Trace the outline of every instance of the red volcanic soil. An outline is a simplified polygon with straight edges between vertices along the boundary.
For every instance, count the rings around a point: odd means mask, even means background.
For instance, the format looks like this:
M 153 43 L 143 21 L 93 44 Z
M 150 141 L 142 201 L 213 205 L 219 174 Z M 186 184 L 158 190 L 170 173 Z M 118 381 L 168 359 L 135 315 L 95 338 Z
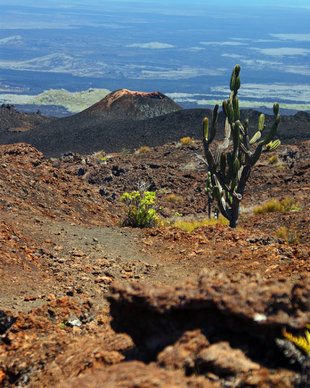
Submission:
M 126 89 L 120 89 L 109 94 L 104 98 L 81 113 L 81 115 L 87 114 L 98 115 L 98 114 L 109 119 L 116 119 L 120 120 L 129 118 L 132 119 L 141 120 L 167 114 L 182 109 L 180 106 L 163 94 L 159 92 L 152 92 L 148 93 L 135 91 L 130 91 Z
M 222 225 L 203 226 L 190 233 L 172 226 L 178 214 L 189 220 L 206 218 L 205 167 L 196 156 L 202 153 L 201 143 L 197 141 L 187 146 L 176 142 L 152 148 L 144 153 L 106 155 L 107 164 L 103 164 L 99 154 L 85 155 L 71 154 L 59 159 L 47 159 L 41 152 L 26 144 L 0 146 L 0 297 L 0 386 L 45 387 L 225 387 L 309 387 L 309 356 L 283 336 L 284 330 L 297 336 L 304 336 L 304 326 L 310 322 L 310 243 L 309 239 L 310 141 L 283 146 L 272 153 L 264 153 L 253 170 L 245 193 L 239 227 L 234 230 Z M 122 192 L 140 189 L 156 191 L 161 217 L 171 222 L 171 226 L 140 230 L 121 226 L 126 214 L 121 202 Z M 293 198 L 301 210 L 254 215 L 253 208 L 270 199 Z M 287 240 L 278 232 L 285 227 L 291 238 Z M 278 155 L 278 164 L 269 164 L 269 157 Z

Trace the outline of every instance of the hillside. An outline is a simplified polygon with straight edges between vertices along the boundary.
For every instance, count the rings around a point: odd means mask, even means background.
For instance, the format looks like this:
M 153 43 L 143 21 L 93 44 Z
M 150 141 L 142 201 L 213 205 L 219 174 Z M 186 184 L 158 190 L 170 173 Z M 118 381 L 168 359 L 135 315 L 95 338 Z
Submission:
M 36 114 L 28 114 L 20 112 L 12 105 L 6 104 L 2 104 L 0 107 L 0 133 L 3 135 L 8 134 L 12 132 L 24 132 L 37 127 L 43 124 L 47 124 L 51 122 L 51 119 L 43 116 L 38 113 Z
M 143 146 L 157 146 L 173 141 L 177 141 L 182 137 L 189 136 L 197 139 L 201 139 L 201 131 L 202 121 L 205 116 L 211 118 L 212 111 L 208 109 L 182 109 L 169 98 L 158 92 L 149 93 L 133 92 L 122 89 L 111 93 L 101 100 L 80 113 L 64 118 L 52 120 L 44 118 L 40 116 L 23 114 L 15 110 L 8 115 L 9 119 L 0 120 L 0 144 L 8 144 L 20 142 L 29 143 L 50 157 L 57 157 L 66 152 L 90 153 L 100 150 L 107 152 L 119 152 L 124 148 L 132 151 Z M 283 143 L 310 138 L 310 115 L 305 112 L 300 112 L 292 116 L 283 116 L 278 133 Z M 241 119 L 249 118 L 251 134 L 255 131 L 260 113 L 252 110 L 241 110 Z M 222 112 L 219 116 L 219 126 L 224 128 L 224 117 Z M 274 121 L 272 116 L 266 115 L 266 123 L 268 127 Z M 22 125 L 26 132 L 16 133 Z M 18 130 L 11 132 L 15 125 Z M 5 108 L 0 111 L 8 113 Z M 24 124 L 20 124 L 21 116 Z M 218 136 L 222 135 L 220 130 Z
M 310 321 L 309 228 L 310 141 L 282 146 L 272 154 L 264 154 L 253 170 L 244 199 L 239 229 L 233 230 L 224 225 L 203 226 L 190 233 L 173 226 L 174 219 L 194 220 L 206 218 L 205 167 L 194 154 L 203 152 L 200 141 L 187 145 L 172 143 L 153 148 L 143 154 L 107 154 L 107 164 L 101 164 L 100 155 L 69 155 L 57 160 L 49 160 L 33 147 L 23 144 L 0 147 L 0 220 L 1 224 L 0 265 L 0 385 L 4 387 L 90 387 L 98 385 L 109 388 L 132 387 L 154 387 L 154 380 L 158 387 L 202 387 L 221 388 L 225 386 L 274 387 L 309 387 L 309 368 L 306 356 L 283 336 L 284 331 L 303 336 L 304 326 Z M 122 192 L 140 188 L 156 190 L 162 217 L 172 225 L 142 230 L 120 226 L 125 214 L 121 201 Z M 254 214 L 252 208 L 271 198 L 281 199 L 285 197 L 298 201 L 301 211 Z M 278 154 L 279 163 L 271 166 L 268 158 Z M 287 237 L 278 235 L 280 228 L 287 228 Z

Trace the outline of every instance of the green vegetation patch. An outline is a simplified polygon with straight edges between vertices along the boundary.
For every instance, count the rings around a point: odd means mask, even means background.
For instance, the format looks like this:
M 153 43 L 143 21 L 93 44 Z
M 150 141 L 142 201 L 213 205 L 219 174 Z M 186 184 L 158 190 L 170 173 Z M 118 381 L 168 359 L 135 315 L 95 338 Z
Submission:
M 129 226 L 143 228 L 153 227 L 159 224 L 159 217 L 156 211 L 156 196 L 155 192 L 146 191 L 142 193 L 138 191 L 134 191 L 130 193 L 125 192 L 122 197 L 122 201 L 126 206 L 127 216 L 124 222 L 124 226 Z

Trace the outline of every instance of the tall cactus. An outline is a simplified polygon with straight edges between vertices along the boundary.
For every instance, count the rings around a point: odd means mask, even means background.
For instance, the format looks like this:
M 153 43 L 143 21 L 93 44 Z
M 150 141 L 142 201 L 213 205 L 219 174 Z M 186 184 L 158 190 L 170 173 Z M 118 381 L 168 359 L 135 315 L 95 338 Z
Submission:
M 264 148 L 268 151 L 274 151 L 280 144 L 280 140 L 273 140 L 276 134 L 280 120 L 279 109 L 279 104 L 275 103 L 273 107 L 275 120 L 269 132 L 264 139 L 260 140 L 265 127 L 265 115 L 261 114 L 258 122 L 257 131 L 251 139 L 249 139 L 248 130 L 248 119 L 242 124 L 240 121 L 240 113 L 238 95 L 238 91 L 241 85 L 240 76 L 240 65 L 236 65 L 233 70 L 230 82 L 230 89 L 231 91 L 229 99 L 223 101 L 222 106 L 223 111 L 226 117 L 225 128 L 225 136 L 223 142 L 218 146 L 214 156 L 212 154 L 209 147 L 216 135 L 219 104 L 214 106 L 212 121 L 210 128 L 208 118 L 204 118 L 203 123 L 203 141 L 205 161 L 208 166 L 208 175 L 206 192 L 208 196 L 209 207 L 211 201 L 216 200 L 218 208 L 224 217 L 228 219 L 232 228 L 236 227 L 238 222 L 240 205 L 244 192 L 246 184 L 251 172 L 252 168 L 259 159 Z

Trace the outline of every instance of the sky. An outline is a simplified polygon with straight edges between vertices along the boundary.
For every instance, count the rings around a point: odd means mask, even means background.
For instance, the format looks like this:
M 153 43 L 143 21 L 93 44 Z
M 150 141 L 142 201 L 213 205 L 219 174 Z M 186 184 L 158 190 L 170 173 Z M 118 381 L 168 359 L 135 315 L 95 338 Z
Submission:
M 75 6 L 82 6 L 86 8 L 93 6 L 103 8 L 108 6 L 110 2 L 103 0 L 88 0 L 87 2 L 80 0 L 46 0 L 43 2 L 40 0 L 27 0 L 27 3 L 23 0 L 10 0 L 9 3 L 5 0 L 0 0 L 0 5 L 16 5 L 31 6 L 50 7 L 56 7 L 63 8 Z M 246 6 L 275 7 L 307 8 L 310 9 L 309 0 L 223 0 L 219 2 L 223 5 Z M 219 4 L 218 0 L 142 0 L 113 0 L 113 3 L 120 3 L 133 4 L 137 3 L 152 4 L 171 4 L 175 4 L 179 7 L 181 6 L 190 7 L 195 4 Z

